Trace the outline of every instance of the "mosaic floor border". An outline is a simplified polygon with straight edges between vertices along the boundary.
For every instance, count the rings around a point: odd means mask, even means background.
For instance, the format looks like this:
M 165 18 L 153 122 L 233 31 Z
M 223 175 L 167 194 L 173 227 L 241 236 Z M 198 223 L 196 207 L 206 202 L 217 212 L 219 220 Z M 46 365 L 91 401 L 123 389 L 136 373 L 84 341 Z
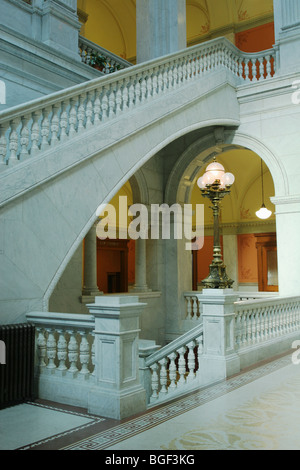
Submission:
M 83 439 L 75 443 L 61 448 L 61 450 L 103 450 L 156 426 L 190 410 L 224 395 L 273 372 L 290 364 L 291 362 L 290 355 L 288 355 L 259 367 L 214 385 L 206 388 L 180 399 L 178 399 L 168 404 L 163 405 L 151 410 L 143 415 L 89 437 Z

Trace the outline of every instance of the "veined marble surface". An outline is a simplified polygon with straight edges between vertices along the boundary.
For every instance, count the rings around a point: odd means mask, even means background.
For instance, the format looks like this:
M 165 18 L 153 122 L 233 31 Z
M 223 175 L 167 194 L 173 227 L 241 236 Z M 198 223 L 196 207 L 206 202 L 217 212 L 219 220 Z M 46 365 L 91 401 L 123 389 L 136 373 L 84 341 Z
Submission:
M 110 447 L 110 450 L 130 449 L 139 450 L 227 450 L 300 450 L 300 430 L 299 426 L 300 414 L 300 366 L 294 365 L 290 362 L 284 367 L 237 388 L 159 425 Z

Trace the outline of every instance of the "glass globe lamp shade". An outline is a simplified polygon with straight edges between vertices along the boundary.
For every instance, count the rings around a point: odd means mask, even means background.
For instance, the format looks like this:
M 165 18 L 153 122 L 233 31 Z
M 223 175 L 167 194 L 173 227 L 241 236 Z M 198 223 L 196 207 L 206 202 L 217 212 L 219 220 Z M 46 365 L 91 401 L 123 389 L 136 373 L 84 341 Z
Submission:
M 234 175 L 231 173 L 226 173 L 223 178 L 223 180 L 226 186 L 230 186 L 234 183 L 235 179 Z
M 263 204 L 261 208 L 257 211 L 256 212 L 256 216 L 261 219 L 267 219 L 271 216 L 272 212 L 266 208 L 264 204 Z
M 225 169 L 224 168 L 221 164 L 217 162 L 212 162 L 214 163 L 209 164 L 206 169 L 206 174 L 210 176 L 209 177 L 213 179 L 212 183 L 217 180 L 221 180 L 225 173 Z

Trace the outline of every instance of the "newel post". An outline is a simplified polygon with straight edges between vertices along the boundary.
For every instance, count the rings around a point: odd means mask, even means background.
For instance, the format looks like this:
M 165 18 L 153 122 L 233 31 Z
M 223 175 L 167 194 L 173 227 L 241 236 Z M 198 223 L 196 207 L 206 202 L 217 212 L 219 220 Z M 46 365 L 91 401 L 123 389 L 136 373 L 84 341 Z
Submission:
M 95 318 L 95 386 L 89 391 L 89 412 L 98 415 L 115 419 L 123 419 L 146 410 L 146 392 L 140 383 L 139 364 L 139 326 L 140 316 L 146 304 L 140 303 L 138 297 L 132 296 L 111 296 L 95 297 L 95 303 L 88 305 L 89 311 Z
M 240 359 L 235 350 L 235 334 L 234 330 L 235 320 L 235 310 L 234 303 L 238 298 L 237 294 L 231 289 L 204 289 L 201 298 L 201 303 L 203 307 L 203 311 L 202 315 L 203 321 L 203 353 L 200 357 L 200 366 L 205 382 L 210 383 L 224 379 L 240 371 Z

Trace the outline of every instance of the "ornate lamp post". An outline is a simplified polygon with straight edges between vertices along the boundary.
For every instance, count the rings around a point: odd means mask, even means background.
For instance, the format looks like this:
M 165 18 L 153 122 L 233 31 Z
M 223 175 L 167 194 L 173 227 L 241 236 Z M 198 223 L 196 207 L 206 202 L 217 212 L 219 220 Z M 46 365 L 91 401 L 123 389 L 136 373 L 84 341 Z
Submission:
M 235 178 L 233 174 L 229 173 L 225 173 L 224 167 L 214 159 L 213 163 L 209 164 L 203 176 L 198 179 L 197 184 L 199 187 L 203 196 L 209 198 L 212 204 L 213 215 L 214 219 L 214 238 L 213 259 L 208 277 L 202 281 L 202 285 L 207 288 L 222 289 L 231 287 L 234 281 L 227 277 L 226 268 L 223 262 L 222 258 L 220 240 L 219 218 L 220 212 L 220 205 L 221 201 L 226 195 L 230 193 L 230 188 L 234 182 Z

